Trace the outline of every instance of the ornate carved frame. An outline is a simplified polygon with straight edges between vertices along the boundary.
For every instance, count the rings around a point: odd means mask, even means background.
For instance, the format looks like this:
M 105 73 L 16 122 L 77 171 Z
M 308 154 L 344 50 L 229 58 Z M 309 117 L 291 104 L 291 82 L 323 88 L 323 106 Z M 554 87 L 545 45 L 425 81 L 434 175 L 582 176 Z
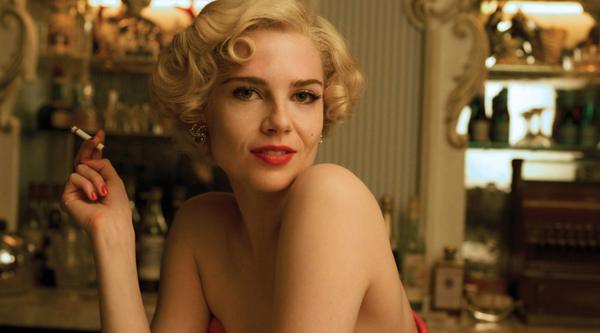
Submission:
M 471 35 L 471 48 L 468 55 L 469 59 L 460 75 L 453 77 L 455 84 L 454 90 L 445 98 L 445 104 L 446 118 L 445 122 L 447 139 L 450 145 L 459 149 L 468 146 L 468 135 L 457 133 L 456 129 L 462 110 L 480 90 L 487 77 L 487 69 L 485 65 L 485 61 L 489 54 L 489 40 L 482 24 L 476 17 L 476 6 L 479 5 L 480 0 L 446 0 L 444 6 L 440 6 L 440 1 L 434 0 L 404 0 L 405 11 L 411 22 L 417 28 L 426 30 L 433 20 L 451 24 L 453 35 L 459 39 L 465 39 Z M 432 50 L 425 50 L 425 52 L 432 52 Z
M 11 130 L 10 120 L 17 95 L 21 88 L 24 82 L 30 82 L 35 80 L 37 75 L 37 68 L 39 39 L 36 26 L 33 19 L 27 11 L 26 4 L 26 0 L 0 0 L 0 25 L 7 27 L 6 18 L 10 16 L 14 18 L 21 28 L 13 32 L 19 34 L 17 49 L 15 53 L 11 55 L 10 64 L 5 72 L 0 74 L 0 130 L 6 132 Z

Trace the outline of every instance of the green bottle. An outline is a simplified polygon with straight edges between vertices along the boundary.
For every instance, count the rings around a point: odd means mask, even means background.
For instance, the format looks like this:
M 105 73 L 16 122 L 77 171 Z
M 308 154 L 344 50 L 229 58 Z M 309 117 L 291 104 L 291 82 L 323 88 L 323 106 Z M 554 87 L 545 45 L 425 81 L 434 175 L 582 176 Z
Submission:
M 413 195 L 410 199 L 408 210 L 408 218 L 405 223 L 401 233 L 401 273 L 403 285 L 408 299 L 413 310 L 418 310 L 422 309 L 425 292 L 425 251 L 424 236 L 420 227 L 419 214 L 419 196 Z
M 587 90 L 585 93 L 585 105 L 582 111 L 582 117 L 580 127 L 580 145 L 587 148 L 591 147 L 595 147 L 598 141 L 597 113 L 595 102 L 595 91 L 591 90 Z

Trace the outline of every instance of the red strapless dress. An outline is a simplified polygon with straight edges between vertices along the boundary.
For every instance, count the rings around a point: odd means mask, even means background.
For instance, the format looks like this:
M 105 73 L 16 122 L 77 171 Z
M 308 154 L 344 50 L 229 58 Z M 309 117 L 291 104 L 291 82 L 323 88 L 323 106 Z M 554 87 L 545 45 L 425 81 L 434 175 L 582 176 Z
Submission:
M 216 317 L 213 317 L 209 326 L 209 330 L 208 333 L 226 333 L 224 329 L 219 321 Z M 423 321 L 417 314 L 414 310 L 412 311 L 417 327 L 419 333 L 427 333 L 427 327 Z

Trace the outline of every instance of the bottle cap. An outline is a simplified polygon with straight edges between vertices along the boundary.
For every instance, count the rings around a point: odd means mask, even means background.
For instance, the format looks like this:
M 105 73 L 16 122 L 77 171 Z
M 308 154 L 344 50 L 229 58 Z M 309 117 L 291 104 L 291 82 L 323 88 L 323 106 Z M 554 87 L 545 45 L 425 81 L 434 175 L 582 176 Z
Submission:
M 448 246 L 444 248 L 444 259 L 448 261 L 454 261 L 455 259 L 456 252 L 456 248 L 453 246 Z
M 393 196 L 389 195 L 383 195 L 381 198 L 381 207 L 382 211 L 393 211 L 393 205 L 394 203 Z

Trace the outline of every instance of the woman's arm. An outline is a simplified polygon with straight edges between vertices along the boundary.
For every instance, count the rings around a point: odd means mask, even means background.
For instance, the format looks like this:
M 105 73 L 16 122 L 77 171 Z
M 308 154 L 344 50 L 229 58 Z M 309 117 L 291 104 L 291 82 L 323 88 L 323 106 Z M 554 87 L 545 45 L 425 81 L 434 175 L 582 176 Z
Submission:
M 391 253 L 384 224 L 378 204 L 364 184 L 347 170 L 333 165 L 319 165 L 310 168 L 297 179 L 290 192 L 280 230 L 280 237 L 277 252 L 275 286 L 275 314 L 272 332 L 282 333 L 317 332 L 353 333 L 364 296 L 375 281 L 377 272 L 381 265 L 389 265 Z M 371 327 L 373 331 L 386 332 L 387 327 Z M 402 311 L 397 305 L 397 312 Z
M 138 284 L 135 254 L 135 237 L 132 224 L 131 211 L 124 185 L 109 161 L 101 158 L 101 153 L 93 148 L 104 141 L 104 133 L 99 131 L 97 136 L 83 143 L 75 160 L 75 173 L 71 174 L 62 197 L 61 203 L 63 210 L 69 214 L 75 222 L 87 232 L 91 239 L 98 279 L 101 325 L 103 332 L 150 332 L 144 309 Z
M 132 224 L 131 211 L 124 184 L 108 160 L 100 160 L 101 154 L 93 148 L 104 139 L 104 134 L 101 130 L 97 136 L 84 142 L 75 160 L 76 173 L 71 174 L 61 201 L 63 209 L 89 234 L 92 243 L 98 279 L 98 283 L 102 332 L 150 332 L 139 288 L 135 252 L 135 236 Z M 201 306 L 193 307 L 185 293 L 189 291 L 201 290 L 198 275 L 190 273 L 195 270 L 195 264 L 186 242 L 180 242 L 183 223 L 175 222 L 168 240 L 164 258 L 159 300 L 165 300 L 166 306 L 159 306 L 155 314 L 154 332 L 203 332 L 208 327 L 207 310 L 203 312 Z M 177 310 L 183 314 L 196 310 L 204 320 L 195 321 L 193 316 L 182 320 L 181 316 L 176 315 Z M 203 294 L 189 293 L 195 295 L 194 300 L 204 305 Z M 190 323 L 195 323 L 195 330 L 189 330 Z M 174 288 L 178 283 L 181 288 Z

